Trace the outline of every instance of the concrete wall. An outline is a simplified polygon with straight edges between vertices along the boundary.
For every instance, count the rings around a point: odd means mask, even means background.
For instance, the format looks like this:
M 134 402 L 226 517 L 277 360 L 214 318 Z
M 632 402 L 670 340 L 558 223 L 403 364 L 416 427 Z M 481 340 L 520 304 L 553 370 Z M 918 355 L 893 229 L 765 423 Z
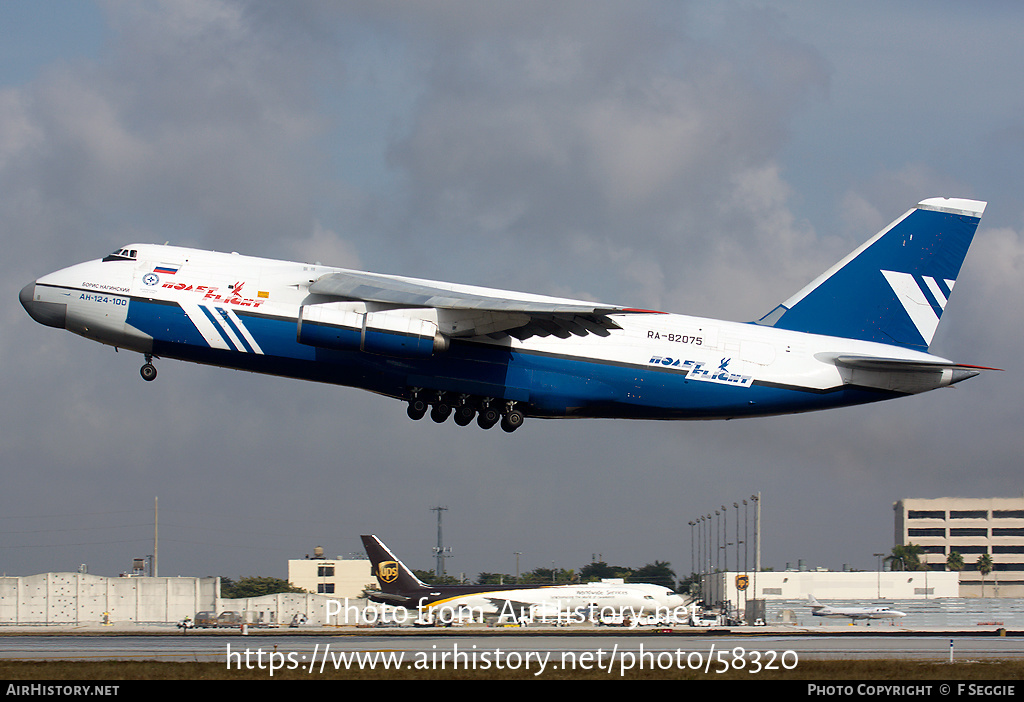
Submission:
M 219 578 L 113 578 L 77 573 L 49 573 L 19 577 L 0 577 L 0 624 L 97 624 L 103 621 L 104 613 L 108 613 L 110 622 L 173 623 L 187 616 L 194 617 L 197 611 L 213 609 L 219 589 Z
M 805 600 L 809 594 L 822 601 L 831 600 L 859 601 L 928 599 L 960 596 L 958 573 L 922 571 L 862 572 L 827 571 L 784 571 L 752 573 L 716 573 L 704 578 L 708 602 L 728 600 L 734 603 L 748 599 L 783 600 Z M 741 592 L 736 586 L 737 576 L 747 576 L 749 585 L 746 591 Z
M 174 624 L 201 611 L 238 611 L 251 624 L 274 624 L 287 627 L 298 614 L 308 626 L 339 623 L 337 614 L 328 622 L 328 611 L 338 612 L 348 604 L 360 611 L 368 607 L 366 600 L 347 600 L 343 597 L 301 593 L 283 593 L 252 598 L 227 599 L 219 597 L 219 578 L 108 577 L 76 573 L 50 573 L 21 577 L 0 577 L 0 625 L 97 625 L 107 621 L 112 624 Z M 331 600 L 337 603 L 329 610 Z
M 981 632 L 999 627 L 1019 629 L 1024 626 L 1024 601 L 1005 598 L 935 598 L 937 599 L 888 600 L 885 604 L 895 610 L 905 613 L 907 617 L 893 621 L 877 620 L 870 623 L 871 629 L 887 630 L 892 628 L 925 627 L 950 627 Z M 850 626 L 864 627 L 866 623 L 862 621 L 853 626 L 845 620 L 814 617 L 806 600 L 767 600 L 765 621 L 770 624 L 790 624 L 809 627 Z M 845 606 L 839 601 L 827 602 L 823 601 L 826 605 Z
M 246 622 L 253 625 L 270 625 L 289 626 L 298 614 L 305 625 L 316 626 L 364 623 L 361 616 L 364 611 L 370 611 L 370 622 L 379 621 L 382 607 L 359 598 L 349 598 L 308 593 L 280 593 L 258 597 L 218 600 L 217 612 L 236 611 L 243 615 Z

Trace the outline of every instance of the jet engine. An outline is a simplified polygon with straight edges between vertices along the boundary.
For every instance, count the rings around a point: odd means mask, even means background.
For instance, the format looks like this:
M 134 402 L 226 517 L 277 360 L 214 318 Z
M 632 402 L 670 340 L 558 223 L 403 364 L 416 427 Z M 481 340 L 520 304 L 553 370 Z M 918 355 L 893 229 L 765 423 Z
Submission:
M 297 326 L 297 339 L 299 343 L 317 347 L 341 350 L 357 350 L 374 354 L 412 358 L 423 358 L 448 349 L 448 339 L 439 332 L 437 322 L 424 317 L 434 311 L 407 309 L 366 312 L 355 311 L 343 303 L 324 303 L 301 306 Z

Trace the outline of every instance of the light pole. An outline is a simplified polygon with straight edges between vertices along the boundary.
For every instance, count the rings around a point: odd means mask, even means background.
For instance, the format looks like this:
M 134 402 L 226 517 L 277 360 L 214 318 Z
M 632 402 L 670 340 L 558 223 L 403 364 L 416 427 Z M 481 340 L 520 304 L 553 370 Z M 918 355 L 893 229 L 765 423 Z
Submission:
M 691 575 L 695 573 L 695 564 L 694 535 L 694 529 L 695 523 L 692 519 L 687 523 L 690 527 L 691 535 Z
M 734 502 L 733 506 L 736 511 L 736 573 L 740 572 L 739 561 L 739 548 L 741 542 L 739 536 L 739 504 L 736 502 Z
M 698 557 L 697 561 L 698 565 L 698 575 L 699 587 L 698 589 L 701 599 L 703 599 L 704 554 L 704 516 L 702 515 L 697 519 L 698 533 Z
M 716 604 L 720 604 L 724 599 L 722 589 L 718 587 L 719 579 L 717 575 L 723 572 L 722 561 L 722 554 L 725 548 L 722 527 L 724 516 L 721 511 L 715 509 L 716 523 L 716 547 L 715 551 L 716 571 L 715 584 L 716 582 L 715 599 Z
M 760 492 L 750 496 L 755 505 L 755 521 L 754 536 L 755 546 L 754 583 L 754 592 L 755 600 L 757 597 L 756 581 L 757 575 L 761 568 L 760 539 L 761 504 Z
M 442 515 L 443 511 L 447 511 L 447 507 L 438 506 L 430 509 L 437 512 L 437 545 L 434 550 L 436 559 L 435 570 L 435 576 L 439 577 L 445 574 L 445 563 L 446 554 L 450 553 L 451 548 L 445 548 L 443 544 L 442 523 Z
M 748 570 L 749 565 L 748 542 L 748 504 L 745 498 L 742 502 L 744 506 L 744 573 Z
M 722 517 L 722 543 L 721 547 L 722 555 L 722 572 L 728 572 L 727 551 L 728 542 L 727 531 L 727 518 L 726 505 L 721 505 Z
M 707 573 L 710 577 L 713 565 L 711 527 L 712 513 L 706 514 L 707 525 L 705 528 L 705 536 L 707 543 L 706 542 L 705 556 L 707 563 Z

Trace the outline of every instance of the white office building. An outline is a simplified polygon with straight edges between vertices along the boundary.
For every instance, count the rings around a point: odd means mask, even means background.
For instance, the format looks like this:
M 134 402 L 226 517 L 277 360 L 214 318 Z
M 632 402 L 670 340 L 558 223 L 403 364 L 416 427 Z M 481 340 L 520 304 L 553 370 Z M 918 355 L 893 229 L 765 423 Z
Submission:
M 366 559 L 328 559 L 314 558 L 288 560 L 288 582 L 308 592 L 336 598 L 358 598 L 366 587 L 377 588 L 376 581 L 372 574 L 370 561 Z
M 894 503 L 895 521 L 895 544 L 900 545 L 916 545 L 922 548 L 921 560 L 931 571 L 947 571 L 947 559 L 952 552 L 960 553 L 965 567 L 960 573 L 960 593 L 962 597 L 1024 597 L 1024 497 L 1010 498 L 958 498 L 904 499 Z M 993 571 L 983 578 L 977 564 L 979 558 L 986 554 L 991 558 Z

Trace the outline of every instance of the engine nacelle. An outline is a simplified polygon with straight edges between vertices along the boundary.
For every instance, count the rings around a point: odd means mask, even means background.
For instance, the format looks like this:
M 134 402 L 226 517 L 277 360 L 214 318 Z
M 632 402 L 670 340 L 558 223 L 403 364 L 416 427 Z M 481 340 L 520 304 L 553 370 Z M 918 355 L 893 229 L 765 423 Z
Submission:
M 347 309 L 342 302 L 300 306 L 297 330 L 298 343 L 324 348 L 343 350 L 356 350 L 376 354 L 401 357 L 430 357 L 434 352 L 448 349 L 448 340 L 440 333 L 436 322 L 413 314 L 412 310 L 392 310 L 362 313 Z

